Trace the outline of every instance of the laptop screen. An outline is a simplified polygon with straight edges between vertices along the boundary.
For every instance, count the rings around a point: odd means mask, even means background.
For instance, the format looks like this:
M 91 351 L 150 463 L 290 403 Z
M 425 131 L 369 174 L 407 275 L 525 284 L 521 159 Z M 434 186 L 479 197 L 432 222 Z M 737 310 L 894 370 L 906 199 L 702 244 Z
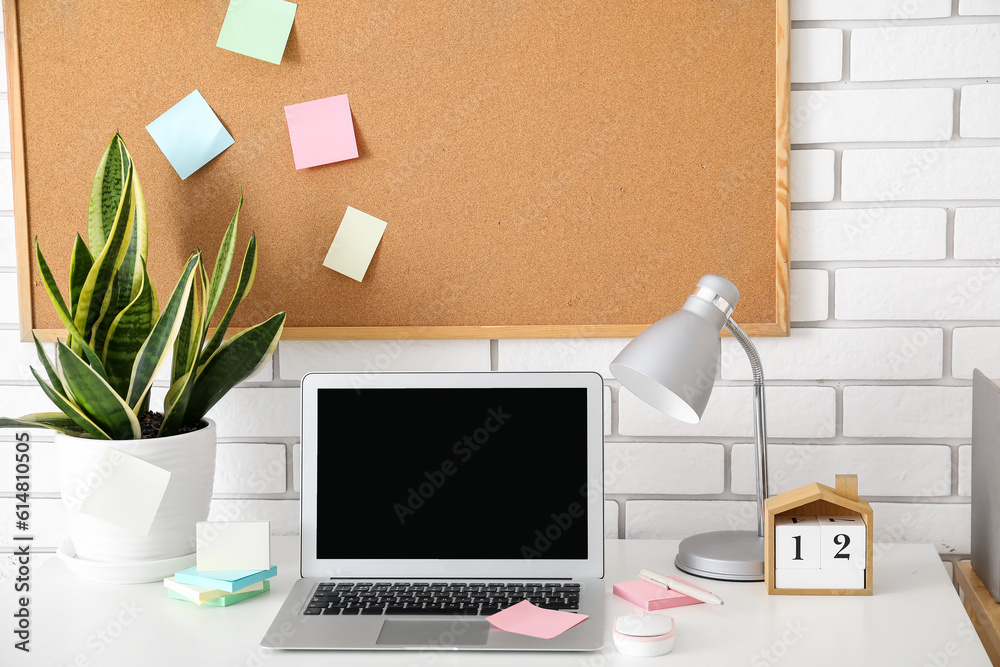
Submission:
M 316 558 L 321 559 L 587 559 L 588 551 L 588 446 L 587 389 L 564 387 L 399 387 L 318 388 L 316 396 L 316 527 Z

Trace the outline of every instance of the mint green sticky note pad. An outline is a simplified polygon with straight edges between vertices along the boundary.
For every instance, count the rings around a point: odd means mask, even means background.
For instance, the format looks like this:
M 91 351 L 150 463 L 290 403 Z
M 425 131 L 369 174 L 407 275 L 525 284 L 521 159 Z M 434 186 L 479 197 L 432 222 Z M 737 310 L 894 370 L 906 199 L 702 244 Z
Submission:
M 280 64 L 295 16 L 297 4 L 282 0 L 231 0 L 222 27 L 217 43 L 217 47 L 276 64 Z

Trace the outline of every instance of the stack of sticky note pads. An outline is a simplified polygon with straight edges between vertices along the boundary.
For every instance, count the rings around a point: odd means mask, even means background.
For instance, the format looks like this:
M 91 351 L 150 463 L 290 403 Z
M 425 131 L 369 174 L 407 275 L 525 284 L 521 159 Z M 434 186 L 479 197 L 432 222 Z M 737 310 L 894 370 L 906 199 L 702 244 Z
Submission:
M 277 567 L 270 564 L 270 522 L 249 522 L 198 522 L 197 527 L 197 555 L 196 566 L 178 572 L 163 581 L 170 598 L 192 602 L 199 605 L 227 606 L 268 591 L 270 587 L 268 580 L 277 574 Z

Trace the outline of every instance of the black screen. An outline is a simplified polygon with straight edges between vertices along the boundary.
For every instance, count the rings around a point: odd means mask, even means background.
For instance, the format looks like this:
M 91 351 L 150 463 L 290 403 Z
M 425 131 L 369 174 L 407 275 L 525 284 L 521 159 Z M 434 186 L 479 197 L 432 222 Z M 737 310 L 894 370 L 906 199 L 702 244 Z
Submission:
M 327 559 L 585 559 L 587 555 L 587 411 L 585 388 L 363 388 L 318 390 L 317 558 Z

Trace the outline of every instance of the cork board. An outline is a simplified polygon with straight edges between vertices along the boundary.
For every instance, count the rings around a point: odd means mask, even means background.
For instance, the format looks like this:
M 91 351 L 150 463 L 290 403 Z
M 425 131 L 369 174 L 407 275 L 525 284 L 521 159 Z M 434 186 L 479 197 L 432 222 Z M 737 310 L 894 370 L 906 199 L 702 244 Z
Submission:
M 301 1 L 280 67 L 215 47 L 227 0 L 180 0 L 176 2 L 4 0 L 22 332 L 54 336 L 59 325 L 39 281 L 30 241 L 37 235 L 57 279 L 65 282 L 73 237 L 84 232 L 90 184 L 102 151 L 117 129 L 128 144 L 146 193 L 150 238 L 149 271 L 162 299 L 169 293 L 190 250 L 200 246 L 211 263 L 243 187 L 240 244 L 255 230 L 260 254 L 256 284 L 234 323 L 245 326 L 286 310 L 285 339 L 630 336 L 681 305 L 701 275 L 715 271 L 731 278 L 743 292 L 735 316 L 749 333 L 780 335 L 788 332 L 788 0 L 489 1 L 405 3 L 385 0 Z M 186 180 L 179 179 L 144 127 L 196 88 L 235 138 L 235 144 Z M 283 106 L 348 93 L 359 147 L 359 159 L 295 171 Z M 348 205 L 385 220 L 389 225 L 363 283 L 323 268 L 323 259 Z

